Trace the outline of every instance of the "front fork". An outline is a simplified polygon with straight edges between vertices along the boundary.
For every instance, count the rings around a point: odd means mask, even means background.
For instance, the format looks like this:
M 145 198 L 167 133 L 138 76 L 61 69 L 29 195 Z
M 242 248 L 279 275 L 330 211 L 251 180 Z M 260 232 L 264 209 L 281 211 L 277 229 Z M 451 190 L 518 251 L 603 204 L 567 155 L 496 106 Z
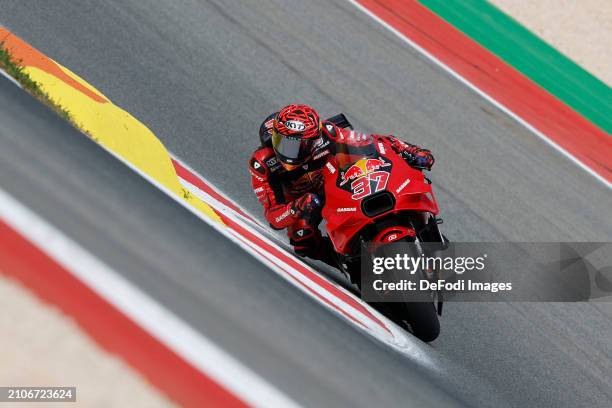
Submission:
M 421 246 L 422 251 L 427 256 L 433 256 L 443 250 L 447 249 L 449 241 L 440 231 L 439 224 L 443 223 L 442 219 L 438 218 L 431 214 L 423 214 L 423 219 L 417 223 L 420 228 L 416 228 L 415 222 L 411 222 L 417 233 L 417 239 L 419 242 L 436 243 L 440 243 L 440 247 L 432 251 L 424 251 Z M 350 280 L 352 284 L 356 284 L 361 291 L 361 282 L 360 256 L 339 256 L 339 268 Z M 437 290 L 434 294 L 434 300 L 438 315 L 442 316 L 443 302 L 443 291 Z M 427 278 L 433 281 L 437 281 L 440 277 L 439 271 L 433 269 L 431 272 L 425 271 Z M 361 236 L 360 241 L 361 248 L 365 242 Z
M 425 243 L 439 243 L 440 245 L 436 245 L 435 248 L 426 248 L 421 247 L 421 252 L 428 256 L 439 256 L 439 253 L 449 247 L 449 241 L 440 231 L 439 225 L 443 223 L 443 220 L 431 214 L 424 214 L 423 227 L 417 230 L 417 236 L 419 241 Z M 439 288 L 433 295 L 438 315 L 441 316 L 443 308 L 443 292 Z M 430 271 L 425 271 L 425 275 L 431 282 L 437 282 L 440 278 L 440 271 L 433 269 Z

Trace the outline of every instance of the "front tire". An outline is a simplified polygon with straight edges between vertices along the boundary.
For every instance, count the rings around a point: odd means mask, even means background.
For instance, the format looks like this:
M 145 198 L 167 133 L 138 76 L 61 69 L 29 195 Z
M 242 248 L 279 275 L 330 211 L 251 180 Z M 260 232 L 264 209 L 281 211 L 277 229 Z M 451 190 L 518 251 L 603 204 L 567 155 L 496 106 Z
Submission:
M 438 314 L 433 301 L 419 302 L 391 302 L 377 303 L 375 307 L 382 306 L 380 311 L 396 323 L 405 327 L 407 323 L 409 327 L 415 336 L 424 342 L 430 342 L 436 339 L 440 333 L 440 324 Z M 383 247 L 382 252 L 384 256 L 394 255 L 391 253 L 387 255 L 387 249 Z M 411 254 L 417 256 L 420 254 Z
M 438 315 L 433 302 L 408 302 L 404 303 L 392 303 L 390 308 L 395 318 L 393 319 L 396 323 L 403 324 L 407 323 L 415 336 L 424 342 L 430 342 L 436 339 L 440 333 L 440 325 Z

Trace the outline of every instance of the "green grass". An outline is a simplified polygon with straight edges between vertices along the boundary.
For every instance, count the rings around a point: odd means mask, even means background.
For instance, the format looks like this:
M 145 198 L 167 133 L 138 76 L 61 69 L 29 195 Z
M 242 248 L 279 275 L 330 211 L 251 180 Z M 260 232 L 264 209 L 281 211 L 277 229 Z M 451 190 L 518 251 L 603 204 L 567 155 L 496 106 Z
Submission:
M 0 41 L 0 69 L 4 70 L 7 74 L 13 78 L 28 92 L 44 104 L 49 107 L 59 115 L 73 125 L 73 126 L 91 137 L 88 132 L 75 122 L 69 111 L 63 107 L 58 102 L 54 100 L 45 92 L 41 88 L 39 84 L 35 81 L 24 71 L 24 67 L 19 60 L 14 59 L 8 50 L 4 47 L 4 43 Z

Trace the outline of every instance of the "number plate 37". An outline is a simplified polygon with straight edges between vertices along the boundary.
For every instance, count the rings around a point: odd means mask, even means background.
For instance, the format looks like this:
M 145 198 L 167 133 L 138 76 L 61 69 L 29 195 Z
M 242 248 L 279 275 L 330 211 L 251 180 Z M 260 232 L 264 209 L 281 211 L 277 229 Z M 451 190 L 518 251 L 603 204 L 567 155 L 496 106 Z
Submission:
M 350 186 L 353 193 L 351 197 L 354 200 L 360 200 L 372 194 L 385 189 L 387 184 L 390 173 L 383 171 L 374 171 L 352 182 Z

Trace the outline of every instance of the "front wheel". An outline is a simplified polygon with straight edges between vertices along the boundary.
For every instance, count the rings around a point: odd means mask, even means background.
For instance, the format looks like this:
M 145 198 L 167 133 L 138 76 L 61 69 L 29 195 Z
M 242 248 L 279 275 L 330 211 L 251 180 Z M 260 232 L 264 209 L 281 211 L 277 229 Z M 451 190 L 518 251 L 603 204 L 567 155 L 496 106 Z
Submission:
M 438 315 L 433 302 L 408 302 L 404 303 L 386 303 L 392 314 L 392 320 L 401 325 L 408 324 L 412 332 L 416 337 L 425 342 L 430 342 L 436 339 L 440 333 L 440 325 Z
M 414 335 L 421 340 L 425 342 L 430 342 L 436 339 L 440 333 L 440 324 L 438 314 L 433 301 L 417 302 L 378 302 L 372 305 L 396 323 L 404 327 L 407 324 Z M 381 249 L 384 256 L 393 256 L 393 252 L 387 253 L 388 249 L 384 247 Z M 412 257 L 418 257 L 419 254 L 413 253 Z

